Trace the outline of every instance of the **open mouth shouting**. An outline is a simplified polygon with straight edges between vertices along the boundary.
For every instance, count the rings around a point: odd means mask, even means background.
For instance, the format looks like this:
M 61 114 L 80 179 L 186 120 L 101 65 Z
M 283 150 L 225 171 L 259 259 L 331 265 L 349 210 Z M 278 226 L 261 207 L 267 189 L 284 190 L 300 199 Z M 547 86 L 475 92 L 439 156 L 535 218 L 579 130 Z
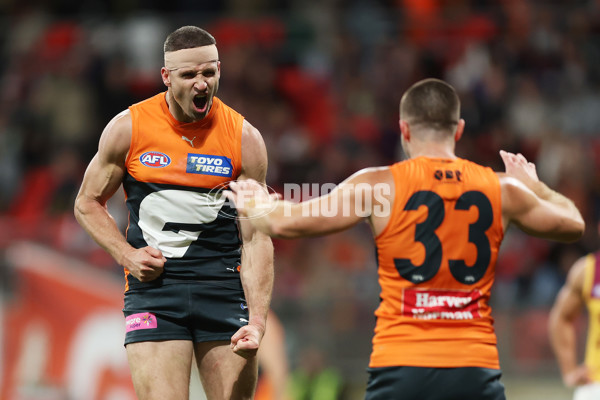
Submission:
M 204 94 L 202 94 L 194 96 L 193 100 L 194 110 L 199 113 L 206 113 L 208 106 L 208 96 Z

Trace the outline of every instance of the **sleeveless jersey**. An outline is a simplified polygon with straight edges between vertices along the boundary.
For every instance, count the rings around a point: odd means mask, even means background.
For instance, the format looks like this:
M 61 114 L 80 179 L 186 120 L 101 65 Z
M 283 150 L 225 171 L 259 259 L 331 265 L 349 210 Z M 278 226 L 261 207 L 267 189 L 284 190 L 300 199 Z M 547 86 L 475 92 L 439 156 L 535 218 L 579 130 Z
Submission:
M 214 97 L 210 112 L 203 120 L 190 123 L 179 122 L 170 114 L 164 92 L 129 107 L 132 120 L 132 135 L 130 149 L 126 161 L 127 172 L 123 182 L 129 215 L 129 224 L 127 230 L 127 240 L 133 247 L 140 248 L 148 245 L 159 249 L 167 259 L 161 279 L 226 280 L 239 279 L 240 249 L 241 242 L 235 218 L 236 212 L 218 192 L 239 176 L 241 169 L 241 140 L 243 117 Z M 126 290 L 130 288 L 156 284 L 156 282 L 142 283 L 125 271 L 127 283 Z
M 592 380 L 596 382 L 600 382 L 600 252 L 588 255 L 586 259 L 585 273 L 583 291 L 583 295 L 588 311 L 588 327 L 586 348 L 585 355 L 585 364 L 590 370 Z
M 495 264 L 503 234 L 501 211 L 501 190 L 498 176 L 490 169 L 462 159 L 439 159 L 420 157 L 391 165 L 396 190 L 393 208 L 388 224 L 376 238 L 381 302 L 375 313 L 377 318 L 370 367 L 405 366 L 428 367 L 478 367 L 499 369 L 499 365 L 493 321 L 489 304 L 490 290 L 494 280 Z

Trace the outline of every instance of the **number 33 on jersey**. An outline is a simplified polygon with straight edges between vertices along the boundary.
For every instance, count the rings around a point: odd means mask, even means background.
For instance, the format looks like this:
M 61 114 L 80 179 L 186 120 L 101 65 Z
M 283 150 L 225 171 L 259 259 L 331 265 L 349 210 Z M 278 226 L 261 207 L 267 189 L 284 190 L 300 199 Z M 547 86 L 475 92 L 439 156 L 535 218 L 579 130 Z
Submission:
M 434 367 L 463 366 L 475 366 L 498 368 L 497 361 L 496 341 L 488 302 L 494 278 L 494 268 L 503 234 L 501 210 L 501 191 L 498 177 L 492 170 L 462 159 L 436 159 L 420 157 L 395 164 L 391 167 L 396 187 L 393 210 L 386 228 L 376 239 L 380 283 L 382 288 L 381 303 L 376 312 L 377 320 L 371 366 L 409 365 Z M 464 357 L 457 359 L 455 353 L 456 346 L 462 346 Z

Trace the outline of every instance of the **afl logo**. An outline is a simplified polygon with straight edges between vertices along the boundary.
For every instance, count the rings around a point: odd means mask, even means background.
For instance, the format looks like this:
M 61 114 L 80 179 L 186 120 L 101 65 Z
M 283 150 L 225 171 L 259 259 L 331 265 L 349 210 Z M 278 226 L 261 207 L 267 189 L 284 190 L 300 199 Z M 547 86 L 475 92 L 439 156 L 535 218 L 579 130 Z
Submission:
M 140 156 L 140 162 L 145 166 L 155 168 L 162 168 L 168 166 L 171 162 L 170 157 L 163 153 L 154 151 L 150 151 L 145 153 Z

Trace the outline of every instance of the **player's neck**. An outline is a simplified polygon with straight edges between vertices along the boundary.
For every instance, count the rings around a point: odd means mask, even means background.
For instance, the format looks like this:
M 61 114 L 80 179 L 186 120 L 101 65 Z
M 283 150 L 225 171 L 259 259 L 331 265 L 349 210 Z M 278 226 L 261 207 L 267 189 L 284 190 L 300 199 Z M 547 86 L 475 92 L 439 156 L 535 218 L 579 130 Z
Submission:
M 181 107 L 174 98 L 170 90 L 167 90 L 166 95 L 165 93 L 165 98 L 169 111 L 174 119 L 182 123 L 191 123 L 196 121 L 185 113 Z
M 169 89 L 166 93 L 165 98 L 169 111 L 171 114 L 173 118 L 180 122 L 191 122 L 185 119 L 187 119 L 183 111 L 175 101 Z
M 454 146 L 450 146 L 445 143 L 437 143 L 425 142 L 417 143 L 413 142 L 411 145 L 408 153 L 409 153 L 410 158 L 424 157 L 433 158 L 437 158 L 452 159 L 456 158 L 454 150 Z

